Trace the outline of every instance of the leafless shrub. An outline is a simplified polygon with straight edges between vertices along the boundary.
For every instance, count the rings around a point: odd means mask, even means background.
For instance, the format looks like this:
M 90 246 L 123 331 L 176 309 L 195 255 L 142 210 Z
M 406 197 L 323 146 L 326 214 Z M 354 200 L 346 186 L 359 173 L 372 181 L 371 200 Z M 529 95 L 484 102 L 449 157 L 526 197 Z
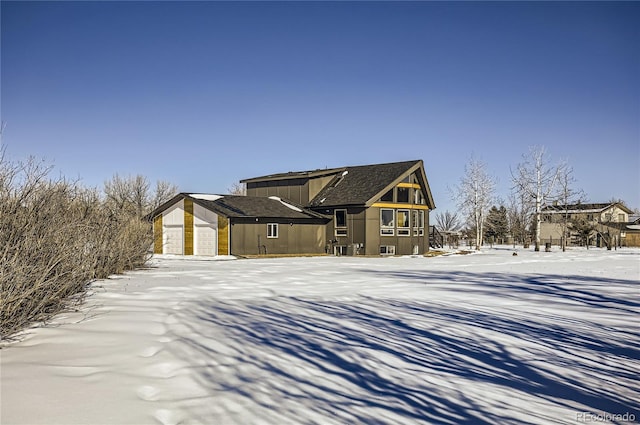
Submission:
M 144 265 L 148 258 L 152 237 L 149 223 L 141 220 L 141 209 L 127 204 L 118 209 L 110 208 L 109 199 L 102 199 L 98 190 L 84 188 L 76 182 L 49 178 L 50 167 L 33 159 L 23 162 L 7 162 L 0 152 L 0 336 L 4 339 L 36 321 L 45 321 L 54 314 L 81 300 L 89 282 Z

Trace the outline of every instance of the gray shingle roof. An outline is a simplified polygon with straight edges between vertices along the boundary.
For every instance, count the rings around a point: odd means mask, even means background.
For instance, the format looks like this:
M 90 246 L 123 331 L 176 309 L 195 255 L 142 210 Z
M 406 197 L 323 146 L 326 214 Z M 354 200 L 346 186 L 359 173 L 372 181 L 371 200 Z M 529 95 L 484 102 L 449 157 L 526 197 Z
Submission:
M 225 216 L 233 218 L 247 217 L 266 218 L 302 219 L 317 218 L 323 218 L 324 216 L 305 209 L 288 201 L 282 201 L 274 197 L 269 198 L 265 197 L 225 195 L 216 200 L 203 200 L 199 199 L 194 201 L 210 209 L 218 212 Z
M 387 187 L 414 166 L 420 162 L 419 160 L 359 166 L 352 166 L 341 168 L 332 181 L 320 191 L 316 197 L 310 201 L 310 207 L 353 205 L 363 205 L 373 197 Z

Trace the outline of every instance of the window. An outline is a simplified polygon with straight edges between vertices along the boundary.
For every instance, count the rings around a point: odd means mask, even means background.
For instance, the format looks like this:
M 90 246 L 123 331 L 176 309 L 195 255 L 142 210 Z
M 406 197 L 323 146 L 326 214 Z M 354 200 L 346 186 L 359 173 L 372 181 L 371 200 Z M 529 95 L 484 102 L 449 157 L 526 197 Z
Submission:
M 421 205 L 425 203 L 425 200 L 423 195 L 420 189 L 415 189 L 414 192 L 414 204 L 416 204 Z
M 343 209 L 341 210 L 335 210 L 334 214 L 335 232 L 335 236 L 347 236 L 347 211 Z
M 267 238 L 278 238 L 278 224 L 276 223 L 268 223 L 267 226 Z
M 398 236 L 410 236 L 410 227 L 409 210 L 399 209 L 397 212 L 397 220 Z
M 425 211 L 421 210 L 420 210 L 419 213 L 419 221 L 418 225 L 419 229 L 419 236 L 423 236 L 424 234 L 425 213 Z
M 380 212 L 381 216 L 380 221 L 380 229 L 381 227 L 380 234 L 383 236 L 394 236 L 395 218 L 395 211 L 392 209 L 381 209 Z
M 623 213 L 619 214 L 618 215 L 618 222 L 623 223 L 621 222 L 626 222 L 625 214 L 621 214 Z
M 409 203 L 409 197 L 410 189 L 408 188 L 402 187 L 398 187 L 397 190 L 397 202 L 400 203 Z
M 383 202 L 393 202 L 393 189 L 391 189 L 382 196 L 380 200 Z
M 395 246 L 393 245 L 384 245 L 380 246 L 380 255 L 395 255 Z
M 419 221 L 419 211 L 417 210 L 412 210 L 412 215 L 413 235 L 418 237 L 419 233 L 419 225 L 418 227 Z
M 605 213 L 604 216 L 606 222 L 610 222 L 612 219 L 612 214 L 610 213 Z

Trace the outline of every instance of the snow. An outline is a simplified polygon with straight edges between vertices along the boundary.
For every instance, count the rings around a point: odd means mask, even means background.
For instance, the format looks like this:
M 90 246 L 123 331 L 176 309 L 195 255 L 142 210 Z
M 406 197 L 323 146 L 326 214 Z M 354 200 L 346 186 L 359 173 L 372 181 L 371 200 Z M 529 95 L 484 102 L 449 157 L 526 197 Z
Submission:
M 204 200 L 214 201 L 224 197 L 222 195 L 210 194 L 199 194 L 195 193 L 193 194 L 189 194 L 192 198 Z
M 215 261 L 230 257 L 189 259 L 167 256 L 154 258 L 150 268 L 93 283 L 92 294 L 79 312 L 59 315 L 50 326 L 31 329 L 18 342 L 6 344 L 1 351 L 1 424 L 354 424 L 573 424 L 596 418 L 601 423 L 622 423 L 621 415 L 640 419 L 640 338 L 637 327 L 640 310 L 640 249 L 536 252 L 502 247 L 468 255 L 378 258 L 328 257 Z
M 299 208 L 284 201 L 280 198 L 276 196 L 270 196 L 269 199 L 275 200 L 280 202 L 282 204 L 288 208 L 298 212 L 302 212 L 302 209 Z

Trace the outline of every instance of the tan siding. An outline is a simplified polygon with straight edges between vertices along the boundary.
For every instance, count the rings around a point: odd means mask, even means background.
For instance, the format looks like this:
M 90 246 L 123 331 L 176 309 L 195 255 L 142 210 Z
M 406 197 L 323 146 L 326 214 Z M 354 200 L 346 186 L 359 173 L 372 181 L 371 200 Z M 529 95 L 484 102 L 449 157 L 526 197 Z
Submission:
M 163 233 L 162 215 L 158 215 L 158 216 L 154 218 L 153 231 L 154 229 L 154 254 L 163 254 Z
M 194 251 L 194 220 L 193 209 L 194 211 L 193 201 L 190 199 L 185 199 L 184 202 L 184 255 L 193 255 Z
M 223 216 L 218 216 L 218 255 L 229 255 L 229 219 Z

